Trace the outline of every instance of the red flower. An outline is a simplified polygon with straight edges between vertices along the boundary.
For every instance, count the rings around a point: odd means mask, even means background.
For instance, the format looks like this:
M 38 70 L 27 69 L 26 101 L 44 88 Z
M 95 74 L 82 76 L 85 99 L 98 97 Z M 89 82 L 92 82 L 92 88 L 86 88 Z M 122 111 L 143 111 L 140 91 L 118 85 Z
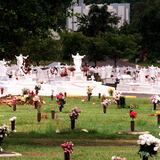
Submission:
M 129 113 L 131 118 L 133 119 L 137 117 L 137 112 L 134 111 L 130 111 Z
M 65 143 L 61 144 L 62 149 L 63 147 L 64 152 L 72 153 L 73 152 L 73 148 L 71 148 L 75 145 L 71 142 L 63 142 Z

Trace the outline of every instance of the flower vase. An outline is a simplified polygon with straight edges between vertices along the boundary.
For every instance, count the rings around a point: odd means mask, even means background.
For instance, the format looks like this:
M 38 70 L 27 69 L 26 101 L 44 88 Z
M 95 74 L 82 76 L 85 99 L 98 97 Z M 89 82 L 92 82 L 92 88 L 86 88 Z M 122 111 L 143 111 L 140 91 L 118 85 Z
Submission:
M 156 110 L 156 103 L 153 103 L 153 109 Z
M 13 111 L 16 111 L 16 104 L 14 104 L 13 107 Z
M 143 155 L 142 160 L 148 160 L 148 157 L 144 156 Z
M 157 124 L 160 125 L 160 115 L 157 115 Z
M 53 109 L 51 112 L 51 118 L 54 119 L 55 119 L 55 111 Z
M 51 99 L 53 102 L 53 95 L 51 95 Z
M 133 132 L 135 128 L 135 125 L 134 120 L 131 120 L 130 123 L 131 131 Z
M 117 108 L 120 108 L 120 100 L 116 100 L 117 106 Z
M 14 131 L 15 129 L 15 120 L 12 120 L 11 123 L 11 131 Z
M 101 93 L 99 93 L 98 96 L 99 100 L 101 97 Z
M 4 92 L 4 88 L 1 88 L 1 96 Z
M 75 119 L 71 119 L 71 129 L 73 130 L 75 127 Z
M 70 160 L 70 153 L 68 152 L 64 152 L 64 160 Z
M 62 112 L 62 110 L 63 106 L 59 106 L 59 111 Z
M 38 101 L 35 101 L 34 104 L 35 109 L 39 108 L 38 107 Z
M 92 100 L 91 99 L 91 95 L 93 94 L 89 93 L 88 94 L 88 101 Z
M 40 122 L 41 120 L 41 112 L 38 112 L 37 115 L 37 122 Z
M 103 105 L 103 112 L 106 113 L 106 107 L 107 106 Z

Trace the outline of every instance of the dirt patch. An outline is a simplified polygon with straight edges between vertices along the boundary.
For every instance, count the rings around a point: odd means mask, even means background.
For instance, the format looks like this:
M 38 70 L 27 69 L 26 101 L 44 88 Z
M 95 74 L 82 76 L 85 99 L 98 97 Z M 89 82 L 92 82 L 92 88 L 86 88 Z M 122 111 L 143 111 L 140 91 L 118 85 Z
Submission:
M 56 157 L 57 155 L 57 153 L 53 152 L 49 153 L 35 152 L 26 152 L 22 153 L 23 155 L 24 156 L 37 157 Z

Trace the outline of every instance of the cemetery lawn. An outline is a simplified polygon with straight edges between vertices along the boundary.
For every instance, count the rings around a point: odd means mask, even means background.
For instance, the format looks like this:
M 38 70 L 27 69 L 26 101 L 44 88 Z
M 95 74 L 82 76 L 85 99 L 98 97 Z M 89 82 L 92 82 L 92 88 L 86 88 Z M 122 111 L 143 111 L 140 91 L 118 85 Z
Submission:
M 42 118 L 41 122 L 37 122 L 36 118 L 37 112 L 32 105 L 18 105 L 15 112 L 9 107 L 5 105 L 0 105 L 0 114 L 1 124 L 6 124 L 10 126 L 9 118 L 16 116 L 16 132 L 11 134 L 3 141 L 3 148 L 8 151 L 13 151 L 21 153 L 23 156 L 15 159 L 48 159 L 63 160 L 63 151 L 60 146 L 65 140 L 71 140 L 75 144 L 74 151 L 72 155 L 72 160 L 110 160 L 113 155 L 115 155 L 128 158 L 128 160 L 135 160 L 139 159 L 138 151 L 139 147 L 137 144 L 138 135 L 131 135 L 126 133 L 130 130 L 130 123 L 129 110 L 128 106 L 132 104 L 136 106 L 135 110 L 139 113 L 135 121 L 135 131 L 149 131 L 153 135 L 159 138 L 160 129 L 158 128 L 156 116 L 147 116 L 150 114 L 154 114 L 155 112 L 149 98 L 134 98 L 130 97 L 126 98 L 126 108 L 117 108 L 116 104 L 109 105 L 106 114 L 104 114 L 98 97 L 92 97 L 91 102 L 83 101 L 86 97 L 67 97 L 65 106 L 60 114 L 55 99 L 52 102 L 49 97 L 44 97 L 45 104 L 42 107 L 42 113 L 48 113 L 48 119 Z M 70 120 L 68 115 L 71 110 L 75 106 L 79 107 L 82 111 L 79 117 L 76 121 L 75 131 L 70 129 Z M 58 113 L 58 117 L 55 121 L 51 119 L 51 110 L 54 109 Z M 55 133 L 56 129 L 60 129 L 60 133 Z

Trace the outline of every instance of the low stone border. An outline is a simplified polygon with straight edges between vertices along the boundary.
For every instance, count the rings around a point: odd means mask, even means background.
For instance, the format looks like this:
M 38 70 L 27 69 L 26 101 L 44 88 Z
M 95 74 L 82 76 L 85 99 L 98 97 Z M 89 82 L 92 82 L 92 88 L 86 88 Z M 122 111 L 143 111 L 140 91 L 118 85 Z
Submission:
M 3 151 L 1 152 L 0 153 L 0 157 L 17 157 L 22 156 L 22 154 L 15 152 Z

